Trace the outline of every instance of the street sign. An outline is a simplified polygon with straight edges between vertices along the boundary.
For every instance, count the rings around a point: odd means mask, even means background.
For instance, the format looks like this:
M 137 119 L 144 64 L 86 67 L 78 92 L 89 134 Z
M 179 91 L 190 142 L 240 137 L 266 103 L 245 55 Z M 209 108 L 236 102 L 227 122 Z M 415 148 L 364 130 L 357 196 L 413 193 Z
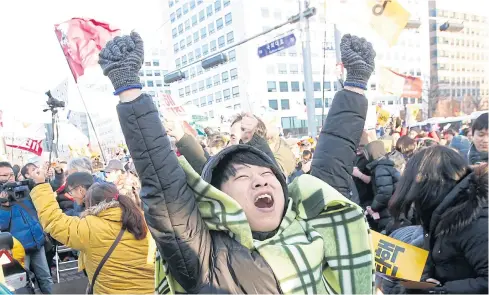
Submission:
M 296 38 L 294 34 L 293 33 L 286 36 L 282 37 L 258 48 L 258 56 L 261 58 L 270 55 L 287 48 L 294 46 L 296 43 Z

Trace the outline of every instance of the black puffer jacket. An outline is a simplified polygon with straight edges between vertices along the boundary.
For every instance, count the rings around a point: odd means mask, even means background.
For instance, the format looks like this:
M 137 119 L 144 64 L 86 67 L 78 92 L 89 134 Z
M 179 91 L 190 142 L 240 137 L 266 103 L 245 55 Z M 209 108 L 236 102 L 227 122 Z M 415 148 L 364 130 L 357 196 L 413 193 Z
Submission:
M 119 104 L 117 109 L 122 130 L 128 147 L 141 181 L 141 196 L 146 222 L 164 260 L 168 263 L 169 271 L 182 288 L 189 293 L 235 293 L 272 294 L 282 293 L 273 272 L 264 259 L 255 251 L 250 251 L 224 232 L 218 231 L 209 231 L 199 212 L 193 191 L 187 186 L 185 173 L 179 164 L 151 97 L 144 94 L 132 102 Z M 340 91 L 336 95 L 326 123 L 331 127 L 323 129 L 318 146 L 323 156 L 315 157 L 312 164 L 318 177 L 340 191 L 348 192 L 352 163 L 364 124 L 367 108 L 367 101 L 364 96 L 348 91 Z M 209 182 L 214 167 L 225 154 L 239 152 L 244 149 L 254 152 L 271 164 L 276 163 L 263 152 L 246 145 L 239 145 L 226 149 L 211 159 L 204 169 L 203 176 Z M 285 187 L 285 178 L 277 166 L 275 174 Z M 340 127 L 334 129 L 335 124 L 329 120 L 337 120 Z
M 372 185 L 374 196 L 371 206 L 372 210 L 379 213 L 380 217 L 377 230 L 383 231 L 390 220 L 390 214 L 388 211 L 388 204 L 395 190 L 397 182 L 399 181 L 401 175 L 398 169 L 399 163 L 403 157 L 399 152 L 394 152 L 371 162 L 367 166 L 373 176 L 372 179 Z
M 424 278 L 433 278 L 438 280 L 444 285 L 434 290 L 451 294 L 488 294 L 488 183 L 487 174 L 481 174 L 471 173 L 460 182 L 446 197 L 433 213 L 430 222 L 429 231 L 425 233 L 424 248 L 430 252 Z

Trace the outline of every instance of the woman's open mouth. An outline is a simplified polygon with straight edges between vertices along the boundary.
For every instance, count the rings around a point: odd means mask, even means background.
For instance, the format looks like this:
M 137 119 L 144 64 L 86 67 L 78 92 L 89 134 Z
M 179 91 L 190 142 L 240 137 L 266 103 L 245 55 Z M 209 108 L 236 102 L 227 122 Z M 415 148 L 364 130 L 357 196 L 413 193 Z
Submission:
M 273 210 L 274 208 L 274 202 L 273 197 L 269 194 L 264 194 L 257 196 L 254 201 L 254 204 L 259 211 L 265 212 L 269 212 Z

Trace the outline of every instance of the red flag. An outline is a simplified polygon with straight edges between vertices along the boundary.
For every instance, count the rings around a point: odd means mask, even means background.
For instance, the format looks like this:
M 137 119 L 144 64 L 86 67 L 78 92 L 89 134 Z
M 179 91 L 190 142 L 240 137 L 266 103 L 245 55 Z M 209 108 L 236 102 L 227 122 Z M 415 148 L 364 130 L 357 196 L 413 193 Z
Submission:
M 109 24 L 100 22 L 93 19 L 77 18 L 72 19 L 60 24 L 55 25 L 55 32 L 62 48 L 70 68 L 74 77 L 75 81 L 84 74 L 84 70 L 89 66 L 96 64 L 98 60 L 98 54 L 108 41 L 117 35 L 119 29 L 111 28 Z
M 402 95 L 402 97 L 411 98 L 420 98 L 422 95 L 422 81 L 420 78 L 401 74 L 395 72 L 391 70 L 391 72 L 405 79 L 404 84 Z

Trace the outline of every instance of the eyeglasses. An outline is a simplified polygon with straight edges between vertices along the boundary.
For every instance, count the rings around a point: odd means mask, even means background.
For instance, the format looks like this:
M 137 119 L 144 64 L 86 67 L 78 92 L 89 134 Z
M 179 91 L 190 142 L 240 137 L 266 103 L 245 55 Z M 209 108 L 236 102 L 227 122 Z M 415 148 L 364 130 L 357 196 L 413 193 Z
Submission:
M 75 187 L 68 191 L 67 194 L 70 194 L 68 195 L 73 196 L 73 192 L 78 188 L 80 187 L 78 186 L 76 187 Z

